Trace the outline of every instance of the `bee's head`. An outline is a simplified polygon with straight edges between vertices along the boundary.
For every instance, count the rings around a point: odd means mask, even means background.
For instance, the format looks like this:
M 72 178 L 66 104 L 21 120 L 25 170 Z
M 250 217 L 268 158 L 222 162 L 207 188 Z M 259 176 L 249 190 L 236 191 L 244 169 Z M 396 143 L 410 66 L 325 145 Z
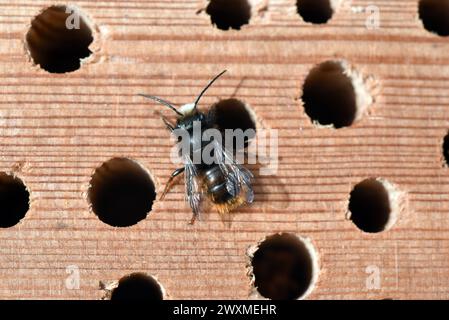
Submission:
M 210 81 L 208 85 L 204 88 L 197 98 L 194 103 L 186 104 L 178 109 L 174 107 L 171 103 L 155 96 L 140 94 L 140 95 L 158 102 L 159 103 L 166 106 L 175 112 L 178 116 L 177 125 L 181 127 L 187 128 L 188 125 L 193 126 L 193 121 L 200 121 L 204 118 L 204 114 L 198 111 L 197 107 L 200 100 L 203 95 L 212 84 L 222 75 L 227 71 L 224 70 Z
M 195 103 L 190 103 L 184 105 L 179 108 L 178 109 L 179 112 L 185 117 L 191 116 L 197 113 L 198 113 Z M 182 118 L 181 115 L 180 118 Z
M 205 117 L 204 113 L 200 112 L 195 106 L 196 105 L 192 103 L 190 104 L 186 104 L 179 108 L 178 111 L 184 115 L 178 117 L 177 122 L 177 126 L 178 128 L 182 128 L 188 130 L 192 128 L 193 128 L 193 123 L 196 121 L 202 122 L 203 121 Z

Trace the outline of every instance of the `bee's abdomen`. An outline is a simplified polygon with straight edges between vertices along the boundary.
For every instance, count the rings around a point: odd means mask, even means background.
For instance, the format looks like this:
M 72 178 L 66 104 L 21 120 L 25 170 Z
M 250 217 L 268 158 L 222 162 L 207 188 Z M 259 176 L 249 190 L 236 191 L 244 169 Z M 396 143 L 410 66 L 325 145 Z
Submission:
M 226 184 L 226 177 L 220 169 L 218 165 L 214 165 L 206 170 L 204 173 L 204 181 L 207 188 L 207 194 L 211 197 L 212 201 L 218 204 L 225 203 L 231 199 L 232 199 L 232 195 L 227 191 Z

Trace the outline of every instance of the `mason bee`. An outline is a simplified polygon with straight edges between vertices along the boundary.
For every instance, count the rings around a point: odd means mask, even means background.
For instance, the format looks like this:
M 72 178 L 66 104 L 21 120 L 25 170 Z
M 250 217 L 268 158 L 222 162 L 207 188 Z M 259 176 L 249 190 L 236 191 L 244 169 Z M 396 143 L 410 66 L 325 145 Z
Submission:
M 140 96 L 151 99 L 169 108 L 177 114 L 176 124 L 171 123 L 168 119 L 161 115 L 163 121 L 168 130 L 178 138 L 178 144 L 183 140 L 184 146 L 187 146 L 187 152 L 178 150 L 184 166 L 172 172 L 161 197 L 162 200 L 171 188 L 177 175 L 185 174 L 185 181 L 186 199 L 194 214 L 189 224 L 193 224 L 200 215 L 203 201 L 208 199 L 221 215 L 227 213 L 242 205 L 253 203 L 254 195 L 251 182 L 253 174 L 234 159 L 235 150 L 228 150 L 218 138 L 203 139 L 203 134 L 210 129 L 214 129 L 223 134 L 225 130 L 218 125 L 216 113 L 213 106 L 206 112 L 198 110 L 198 104 L 201 98 L 213 83 L 226 72 L 226 69 L 210 81 L 203 89 L 194 102 L 177 108 L 167 101 L 155 96 L 140 94 Z M 214 161 L 206 161 L 203 154 L 206 149 L 214 150 L 210 153 Z M 194 131 L 200 127 L 200 136 Z

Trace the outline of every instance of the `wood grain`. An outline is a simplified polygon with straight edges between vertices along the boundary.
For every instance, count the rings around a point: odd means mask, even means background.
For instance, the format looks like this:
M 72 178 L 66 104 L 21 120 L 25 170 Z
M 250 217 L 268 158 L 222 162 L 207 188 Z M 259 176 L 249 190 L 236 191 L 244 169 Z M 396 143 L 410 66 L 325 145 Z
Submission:
M 449 170 L 443 166 L 441 144 L 448 129 L 449 41 L 425 31 L 418 17 L 416 0 L 364 0 L 344 1 L 329 22 L 323 25 L 307 24 L 297 15 L 294 0 L 270 0 L 266 11 L 253 12 L 251 22 L 240 30 L 222 31 L 212 27 L 208 14 L 195 12 L 205 7 L 205 1 L 184 0 L 168 1 L 145 0 L 75 1 L 99 28 L 93 44 L 94 56 L 77 71 L 65 74 L 50 74 L 31 63 L 24 50 L 24 38 L 33 17 L 54 2 L 38 0 L 13 2 L 0 0 L 0 171 L 13 172 L 25 182 L 31 194 L 31 210 L 17 226 L 0 230 L 0 298 L 99 299 L 103 293 L 99 288 L 99 281 L 115 280 L 129 273 L 143 271 L 156 276 L 172 299 L 247 299 L 251 288 L 246 272 L 246 248 L 276 232 L 291 232 L 311 239 L 320 256 L 319 283 L 308 298 L 412 299 L 449 299 Z M 206 213 L 203 220 L 193 226 L 187 224 L 192 212 L 184 201 L 183 185 L 177 185 L 164 201 L 157 201 L 147 219 L 129 228 L 113 228 L 101 222 L 90 210 L 85 196 L 91 175 L 98 166 L 113 157 L 127 157 L 137 161 L 151 172 L 159 193 L 174 167 L 168 160 L 172 144 L 157 112 L 164 109 L 137 96 L 141 92 L 165 97 L 178 104 L 190 102 L 210 78 L 225 68 L 229 71 L 208 93 L 201 102 L 205 106 L 232 95 L 248 104 L 257 116 L 257 127 L 279 130 L 280 169 L 276 177 L 259 177 L 256 182 L 256 202 L 236 212 L 230 227 L 223 224 L 217 212 Z M 333 59 L 345 59 L 364 75 L 374 77 L 381 86 L 374 103 L 360 121 L 344 129 L 316 128 L 305 113 L 300 99 L 302 83 L 314 64 Z M 407 194 L 408 206 L 392 229 L 378 234 L 364 234 L 345 218 L 349 194 L 354 184 L 368 177 L 384 177 Z M 368 14 L 350 8 L 364 8 L 374 4 L 380 8 L 380 29 L 370 30 L 364 25 Z M 371 265 L 380 267 L 382 283 L 379 290 L 367 290 L 365 268 Z M 66 268 L 71 265 L 79 266 L 81 281 L 79 290 L 66 289 Z

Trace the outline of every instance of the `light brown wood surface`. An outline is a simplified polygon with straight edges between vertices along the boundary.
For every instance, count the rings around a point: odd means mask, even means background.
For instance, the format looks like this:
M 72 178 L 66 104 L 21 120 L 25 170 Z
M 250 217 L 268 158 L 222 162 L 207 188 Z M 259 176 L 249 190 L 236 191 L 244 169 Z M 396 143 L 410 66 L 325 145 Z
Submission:
M 247 299 L 251 289 L 246 267 L 248 247 L 276 232 L 290 232 L 311 239 L 320 257 L 319 280 L 308 299 L 345 298 L 378 299 L 449 298 L 449 170 L 443 165 L 441 144 L 449 128 L 449 39 L 434 35 L 424 29 L 418 17 L 416 0 L 354 0 L 351 5 L 344 1 L 327 25 L 312 25 L 302 21 L 292 0 L 272 0 L 254 7 L 251 22 L 240 30 L 223 31 L 212 26 L 208 14 L 196 12 L 208 3 L 204 1 L 186 0 L 74 1 L 97 26 L 92 57 L 75 73 L 51 74 L 33 65 L 24 49 L 24 39 L 32 19 L 43 9 L 55 3 L 41 0 L 17 1 L 0 0 L 0 171 L 14 173 L 24 181 L 31 194 L 31 207 L 24 219 L 14 227 L 0 229 L 0 298 L 100 299 L 104 293 L 99 288 L 99 281 L 116 280 L 131 272 L 146 272 L 157 277 L 171 299 Z M 255 203 L 236 212 L 230 227 L 222 223 L 219 214 L 211 210 L 194 226 L 187 225 L 192 212 L 184 200 L 184 187 L 180 184 L 162 201 L 157 200 L 149 216 L 133 227 L 115 228 L 103 223 L 90 210 L 85 195 L 94 169 L 112 157 L 126 157 L 137 161 L 150 171 L 159 194 L 174 167 L 168 158 L 172 143 L 157 112 L 171 115 L 167 110 L 136 95 L 141 92 L 160 96 L 179 104 L 191 102 L 208 80 L 225 68 L 229 72 L 212 87 L 202 101 L 203 107 L 233 95 L 249 105 L 257 117 L 257 128 L 279 129 L 280 168 L 277 176 L 257 178 Z M 334 59 L 344 59 L 365 76 L 374 77 L 379 88 L 367 113 L 352 126 L 340 129 L 317 128 L 305 113 L 300 99 L 303 81 L 314 64 Z M 406 193 L 407 205 L 390 231 L 373 234 L 362 233 L 346 216 L 349 194 L 355 184 L 368 177 L 383 177 Z M 380 8 L 380 29 L 370 30 L 364 26 L 368 13 L 356 9 L 374 4 Z M 381 289 L 368 290 L 366 268 L 371 265 L 379 266 L 381 273 Z M 66 267 L 76 265 L 80 271 L 80 289 L 66 289 Z

